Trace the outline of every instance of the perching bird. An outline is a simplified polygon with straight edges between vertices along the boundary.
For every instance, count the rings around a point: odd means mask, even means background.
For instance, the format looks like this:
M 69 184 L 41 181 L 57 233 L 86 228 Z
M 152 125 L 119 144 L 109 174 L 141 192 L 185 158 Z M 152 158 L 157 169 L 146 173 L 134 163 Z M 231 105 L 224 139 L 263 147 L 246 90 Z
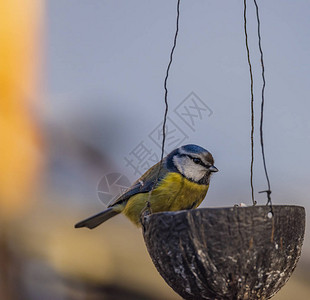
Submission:
M 107 209 L 100 213 L 84 220 L 76 224 L 74 228 L 86 227 L 92 229 L 114 216 L 120 213 L 125 215 L 134 223 L 139 226 L 141 214 L 146 207 L 148 202 L 151 212 L 173 211 L 190 209 L 198 207 L 204 199 L 209 187 L 210 178 L 212 173 L 219 171 L 214 165 L 214 160 L 210 152 L 197 145 L 189 144 L 176 149 L 166 156 L 163 160 L 161 167 L 159 162 L 152 167 L 143 175 L 123 194 L 110 205 Z M 158 177 L 159 167 L 160 172 Z

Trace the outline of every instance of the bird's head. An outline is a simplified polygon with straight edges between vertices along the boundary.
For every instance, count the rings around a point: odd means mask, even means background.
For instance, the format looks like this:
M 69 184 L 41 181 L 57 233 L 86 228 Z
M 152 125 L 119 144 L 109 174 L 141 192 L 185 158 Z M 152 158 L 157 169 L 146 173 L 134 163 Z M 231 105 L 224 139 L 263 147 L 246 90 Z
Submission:
M 181 174 L 186 178 L 194 182 L 201 184 L 209 184 L 210 176 L 213 172 L 217 172 L 218 170 L 214 165 L 214 160 L 210 152 L 203 148 L 199 146 L 193 144 L 189 144 L 176 149 L 170 153 L 167 157 L 167 166 L 169 170 L 177 172 Z

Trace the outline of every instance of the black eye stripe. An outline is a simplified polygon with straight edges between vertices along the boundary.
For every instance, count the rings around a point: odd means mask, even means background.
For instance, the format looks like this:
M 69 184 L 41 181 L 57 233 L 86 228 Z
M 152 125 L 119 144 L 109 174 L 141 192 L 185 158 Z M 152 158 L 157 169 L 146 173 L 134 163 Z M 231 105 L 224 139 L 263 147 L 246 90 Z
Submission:
M 200 163 L 198 163 L 206 168 L 210 168 L 211 166 L 212 165 L 207 165 L 199 158 L 191 156 L 192 155 L 181 153 L 183 154 L 179 153 L 178 152 L 177 156 L 182 157 L 188 157 L 193 160 L 196 158 L 200 160 Z
M 211 166 L 210 165 L 206 165 L 200 158 L 189 156 L 191 155 L 185 155 L 187 156 L 193 160 L 194 162 L 203 166 L 206 168 L 210 168 Z M 199 160 L 199 162 L 195 162 L 195 160 Z

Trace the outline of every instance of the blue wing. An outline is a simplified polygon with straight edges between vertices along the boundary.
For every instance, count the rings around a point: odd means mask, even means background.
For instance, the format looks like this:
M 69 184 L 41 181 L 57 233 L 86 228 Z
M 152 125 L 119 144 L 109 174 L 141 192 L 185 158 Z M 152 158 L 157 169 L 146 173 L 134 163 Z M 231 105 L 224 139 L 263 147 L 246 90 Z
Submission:
M 152 167 L 145 173 L 130 187 L 118 198 L 111 204 L 108 206 L 111 207 L 120 204 L 127 201 L 128 199 L 134 195 L 141 193 L 146 193 L 151 191 L 155 184 L 158 186 L 163 178 L 165 177 L 168 172 L 168 171 L 164 163 L 162 165 L 157 182 L 156 183 L 156 178 L 160 167 L 160 163 L 158 163 Z

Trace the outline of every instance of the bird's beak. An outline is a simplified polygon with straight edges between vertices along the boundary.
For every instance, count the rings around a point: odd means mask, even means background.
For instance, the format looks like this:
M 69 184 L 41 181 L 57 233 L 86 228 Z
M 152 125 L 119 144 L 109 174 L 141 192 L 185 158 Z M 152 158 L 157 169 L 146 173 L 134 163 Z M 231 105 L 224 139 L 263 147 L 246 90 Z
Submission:
M 218 169 L 216 167 L 212 165 L 209 169 L 211 172 L 218 172 Z

